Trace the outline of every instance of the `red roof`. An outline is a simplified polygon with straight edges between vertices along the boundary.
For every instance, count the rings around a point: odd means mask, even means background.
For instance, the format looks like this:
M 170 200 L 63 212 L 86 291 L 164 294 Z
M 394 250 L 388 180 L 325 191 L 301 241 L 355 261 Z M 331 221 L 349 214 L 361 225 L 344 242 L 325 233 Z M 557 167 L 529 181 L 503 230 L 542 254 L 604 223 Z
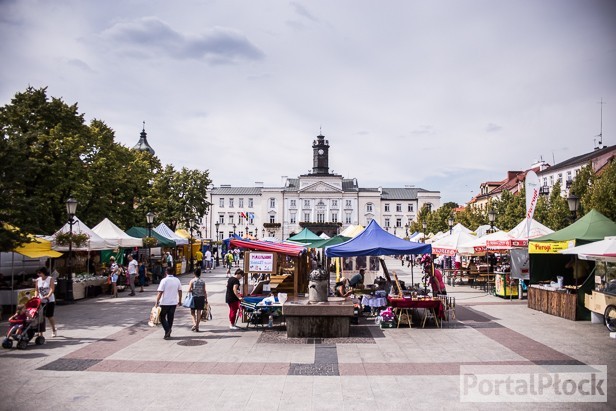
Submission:
M 287 255 L 298 256 L 304 253 L 306 249 L 305 247 L 292 244 L 282 243 L 275 243 L 263 241 L 240 240 L 236 239 L 232 239 L 230 242 L 230 246 L 257 251 L 262 251 L 275 252 Z

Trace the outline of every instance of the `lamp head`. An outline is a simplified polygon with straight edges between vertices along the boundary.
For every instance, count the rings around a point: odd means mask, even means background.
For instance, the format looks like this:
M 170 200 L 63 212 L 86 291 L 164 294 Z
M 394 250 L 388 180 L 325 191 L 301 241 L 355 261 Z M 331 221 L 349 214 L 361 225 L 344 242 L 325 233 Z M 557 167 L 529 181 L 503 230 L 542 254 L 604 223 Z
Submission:
M 579 204 L 579 197 L 572 193 L 571 192 L 568 198 L 567 196 L 567 201 L 569 209 L 572 214 L 576 212 L 578 208 Z
M 77 200 L 73 199 L 74 198 L 69 198 L 66 202 L 66 207 L 67 213 L 70 219 L 71 219 L 75 216 L 78 203 Z
M 147 224 L 152 224 L 154 220 L 154 213 L 150 212 L 149 211 L 146 215 L 146 220 Z

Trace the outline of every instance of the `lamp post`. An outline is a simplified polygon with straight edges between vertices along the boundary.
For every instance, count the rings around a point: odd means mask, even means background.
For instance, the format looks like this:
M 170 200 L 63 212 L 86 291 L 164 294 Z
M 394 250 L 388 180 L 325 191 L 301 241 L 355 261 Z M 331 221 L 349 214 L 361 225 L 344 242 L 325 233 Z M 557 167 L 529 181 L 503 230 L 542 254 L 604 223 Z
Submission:
M 237 228 L 236 224 L 233 224 L 233 234 L 237 233 L 236 232 L 236 226 Z
M 452 232 L 452 229 L 454 224 L 454 220 L 453 216 L 450 216 L 448 219 L 448 223 L 450 234 L 451 236 Z
M 73 231 L 72 228 L 75 222 L 74 217 L 76 213 L 76 210 L 78 203 L 75 199 L 69 198 L 66 202 L 66 208 L 68 216 L 69 232 L 68 259 L 67 264 L 68 274 L 66 280 L 66 288 L 65 301 L 69 303 L 74 302 L 73 288 L 72 269 L 72 235 Z
M 407 239 L 409 235 L 408 228 L 409 230 L 409 225 L 408 222 L 405 226 L 405 235 Z
M 427 227 L 427 223 L 428 222 L 424 221 L 422 222 L 423 234 L 422 242 L 425 243 L 426 233 Z
M 194 222 L 193 219 L 189 219 L 188 224 L 189 224 L 190 238 L 189 242 L 190 252 L 190 258 L 189 271 L 192 272 L 194 271 L 193 252 L 193 226 Z
M 488 218 L 490 226 L 490 233 L 494 232 L 494 225 L 496 216 L 496 212 L 492 207 L 488 213 Z
M 265 228 L 263 228 L 262 231 L 262 239 L 266 238 L 265 237 Z
M 395 237 L 397 234 L 396 235 L 397 227 L 398 226 L 394 226 L 394 230 L 393 233 Z
M 245 236 L 247 239 L 249 227 L 248 224 L 245 228 Z
M 151 211 L 146 214 L 146 219 L 148 230 L 148 238 L 151 238 L 152 234 L 152 226 L 154 219 L 154 215 Z M 151 271 L 151 247 L 148 243 L 148 266 Z
M 217 268 L 220 264 L 219 259 L 219 246 L 218 242 L 219 238 L 219 222 L 217 222 L 215 223 L 216 233 L 216 266 Z
M 569 209 L 571 213 L 571 217 L 573 221 L 575 221 L 577 217 L 577 212 L 579 204 L 579 197 L 572 193 L 571 192 L 568 198 L 567 196 L 567 201 Z

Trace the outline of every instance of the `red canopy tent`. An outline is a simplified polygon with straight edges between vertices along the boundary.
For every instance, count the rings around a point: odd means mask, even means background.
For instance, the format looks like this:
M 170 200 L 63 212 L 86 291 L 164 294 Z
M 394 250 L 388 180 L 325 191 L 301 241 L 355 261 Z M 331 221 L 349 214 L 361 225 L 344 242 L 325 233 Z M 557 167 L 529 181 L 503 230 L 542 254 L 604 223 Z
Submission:
M 306 251 L 305 247 L 293 244 L 283 243 L 276 243 L 261 241 L 231 239 L 230 245 L 234 247 L 258 251 L 263 251 L 274 252 L 292 256 L 299 256 Z

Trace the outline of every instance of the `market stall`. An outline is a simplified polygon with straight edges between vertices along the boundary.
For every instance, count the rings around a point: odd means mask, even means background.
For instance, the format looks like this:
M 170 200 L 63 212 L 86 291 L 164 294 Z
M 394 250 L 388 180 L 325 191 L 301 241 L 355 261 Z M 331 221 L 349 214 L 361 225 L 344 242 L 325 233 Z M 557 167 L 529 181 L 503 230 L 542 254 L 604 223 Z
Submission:
M 530 286 L 528 292 L 529 308 L 535 309 L 573 320 L 590 320 L 590 312 L 585 305 L 585 294 L 590 293 L 595 286 L 594 278 L 591 274 L 594 268 L 594 262 L 581 259 L 577 257 L 561 253 L 560 251 L 601 240 L 608 236 L 616 236 L 616 224 L 596 210 L 591 211 L 569 226 L 551 234 L 537 238 L 529 242 L 530 276 Z

